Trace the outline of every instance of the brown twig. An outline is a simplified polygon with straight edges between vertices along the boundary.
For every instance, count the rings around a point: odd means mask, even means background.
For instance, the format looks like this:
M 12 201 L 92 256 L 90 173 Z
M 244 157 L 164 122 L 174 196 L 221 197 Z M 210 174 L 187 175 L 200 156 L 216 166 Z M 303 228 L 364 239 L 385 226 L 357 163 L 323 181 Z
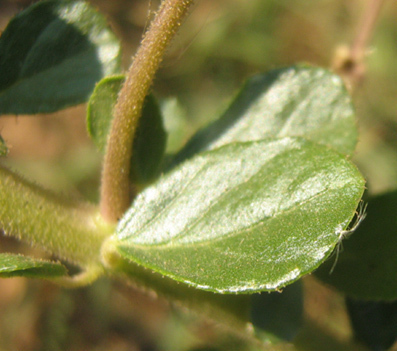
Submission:
M 334 58 L 333 69 L 344 78 L 346 84 L 352 91 L 362 80 L 365 73 L 365 59 L 368 46 L 375 28 L 376 22 L 379 17 L 381 9 L 386 0 L 368 0 L 368 4 L 358 28 L 357 34 L 350 47 L 343 46 L 339 47 Z

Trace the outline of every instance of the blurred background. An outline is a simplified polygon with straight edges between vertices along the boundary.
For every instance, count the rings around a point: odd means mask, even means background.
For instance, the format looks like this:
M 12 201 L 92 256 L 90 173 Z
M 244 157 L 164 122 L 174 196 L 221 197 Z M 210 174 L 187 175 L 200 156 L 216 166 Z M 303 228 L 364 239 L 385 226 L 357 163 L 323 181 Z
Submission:
M 199 0 L 169 50 L 154 83 L 153 92 L 169 111 L 183 117 L 186 137 L 220 115 L 246 78 L 254 74 L 283 66 L 304 62 L 329 68 L 339 47 L 351 43 L 357 33 L 359 23 L 368 0 Z M 89 288 L 72 291 L 64 291 L 48 283 L 15 278 L 8 280 L 0 280 L 0 350 L 190 350 L 207 345 L 222 345 L 222 349 L 240 350 L 239 341 L 230 339 L 226 332 L 160 301 L 114 282 L 100 281 Z M 79 106 L 50 115 L 36 116 L 0 116 L 0 132 L 10 149 L 8 163 L 16 170 L 48 188 L 74 195 L 94 202 L 98 201 L 98 192 L 101 158 L 88 137 L 85 128 L 85 106 Z M 368 52 L 365 76 L 354 95 L 360 136 L 355 160 L 367 180 L 368 192 L 374 194 L 397 188 L 397 2 L 391 0 L 386 2 L 379 19 Z M 92 4 L 105 14 L 110 24 L 123 43 L 123 65 L 127 69 L 143 34 L 159 4 L 160 0 L 90 0 Z M 329 313 L 328 325 L 319 325 L 331 336 L 342 342 L 350 337 L 348 321 L 343 308 L 343 299 L 334 292 L 309 279 L 304 283 L 308 292 L 305 304 L 307 320 L 313 321 Z M 22 0 L 0 0 L 0 31 L 5 28 L 11 17 L 33 2 Z M 26 252 L 30 250 L 11 240 L 1 237 L 0 251 Z

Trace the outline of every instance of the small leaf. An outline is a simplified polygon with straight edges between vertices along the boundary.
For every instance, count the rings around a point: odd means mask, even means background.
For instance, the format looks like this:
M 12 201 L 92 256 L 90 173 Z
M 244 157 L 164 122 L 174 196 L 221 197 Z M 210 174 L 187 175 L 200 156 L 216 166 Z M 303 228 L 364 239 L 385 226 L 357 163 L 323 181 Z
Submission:
M 352 102 L 340 78 L 327 70 L 306 66 L 297 66 L 272 71 L 268 73 L 255 76 L 248 80 L 230 106 L 218 120 L 197 133 L 176 157 L 173 164 L 175 165 L 189 158 L 198 152 L 215 148 L 235 141 L 251 141 L 274 137 L 301 136 L 333 148 L 344 154 L 350 154 L 354 151 L 357 140 L 357 133 Z
M 201 289 L 217 292 L 250 293 L 265 290 L 277 290 L 291 283 L 319 266 L 329 255 L 339 239 L 340 231 L 348 225 L 361 198 L 364 186 L 364 180 L 354 165 L 343 156 L 323 146 L 315 144 L 300 138 L 283 138 L 232 144 L 199 155 L 162 178 L 158 182 L 141 193 L 118 226 L 117 233 L 109 243 L 122 257 L 170 277 Z
M 6 156 L 8 152 L 8 148 L 7 148 L 5 143 L 3 139 L 0 134 L 0 157 L 2 156 Z
M 17 255 L 8 253 L 2 253 L 0 256 L 0 278 L 18 277 L 39 278 L 51 278 L 63 276 L 67 274 L 67 270 L 62 264 L 50 261 L 38 259 L 35 259 L 21 255 Z
M 190 130 L 189 126 L 184 109 L 176 98 L 169 98 L 161 101 L 161 109 L 164 120 L 164 126 L 167 133 L 167 140 L 166 153 L 170 154 L 174 154 L 180 150 L 182 146 L 186 143 Z
M 343 241 L 338 249 L 340 253 L 321 267 L 315 274 L 325 282 L 332 285 L 347 295 L 358 299 L 369 300 L 393 300 L 397 299 L 397 225 L 397 191 L 374 197 L 368 201 L 367 216 L 354 233 Z M 337 260 L 334 270 L 330 275 L 331 266 L 336 258 Z
M 89 134 L 96 146 L 101 152 L 105 152 L 108 135 L 110 131 L 111 122 L 113 117 L 113 110 L 116 103 L 119 92 L 125 79 L 125 75 L 120 75 L 116 76 L 104 77 L 96 86 L 89 100 L 87 110 L 87 129 Z
M 120 46 L 118 41 L 107 25 L 105 18 L 84 1 L 54 1 L 41 1 L 27 8 L 12 19 L 0 37 L 0 114 L 31 114 L 57 111 L 63 108 L 85 102 L 89 97 L 94 88 L 96 82 L 104 76 L 120 72 Z
M 142 185 L 151 181 L 158 175 L 166 146 L 166 136 L 159 108 L 154 97 L 150 95 L 146 98 L 137 132 L 134 140 L 133 155 L 131 162 L 131 178 L 134 183 Z M 118 94 L 124 81 L 124 76 L 105 77 L 96 87 L 89 101 L 87 116 L 87 125 L 88 131 L 98 149 L 104 152 L 106 147 L 107 137 L 110 130 L 110 126 L 113 115 L 113 109 L 116 103 Z

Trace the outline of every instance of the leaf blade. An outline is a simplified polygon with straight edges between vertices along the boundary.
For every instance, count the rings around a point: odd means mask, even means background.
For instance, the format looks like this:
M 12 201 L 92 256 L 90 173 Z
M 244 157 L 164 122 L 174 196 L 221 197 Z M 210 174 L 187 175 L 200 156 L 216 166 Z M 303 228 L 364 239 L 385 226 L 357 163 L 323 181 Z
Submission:
M 299 138 L 283 138 L 264 141 L 230 144 L 218 149 L 204 153 L 187 162 L 140 195 L 117 229 L 118 236 L 114 238 L 114 244 L 119 253 L 124 257 L 174 279 L 205 290 L 223 293 L 247 293 L 265 290 L 277 290 L 316 268 L 328 256 L 339 239 L 339 231 L 347 226 L 362 195 L 364 181 L 355 167 L 342 156 L 328 149 Z M 331 208 L 330 212 L 317 218 L 318 214 Z M 259 262 L 260 268 L 254 267 Z
M 67 274 L 67 269 L 62 264 L 51 261 L 31 258 L 26 256 L 7 253 L 0 253 L 0 278 L 22 277 L 33 278 L 53 278 L 63 276 Z
M 95 82 L 105 75 L 120 72 L 120 45 L 116 38 L 108 28 L 104 18 L 85 2 L 81 1 L 54 1 L 50 0 L 37 3 L 23 11 L 12 19 L 0 38 L 0 114 L 30 114 L 51 112 L 86 101 L 94 88 Z
M 257 75 L 248 80 L 229 107 L 218 120 L 196 133 L 173 161 L 173 165 L 178 164 L 199 152 L 213 149 L 232 142 L 251 141 L 274 137 L 300 136 L 333 148 L 342 153 L 350 154 L 354 151 L 357 140 L 357 134 L 352 103 L 342 81 L 339 77 L 324 69 L 307 66 L 292 66 Z

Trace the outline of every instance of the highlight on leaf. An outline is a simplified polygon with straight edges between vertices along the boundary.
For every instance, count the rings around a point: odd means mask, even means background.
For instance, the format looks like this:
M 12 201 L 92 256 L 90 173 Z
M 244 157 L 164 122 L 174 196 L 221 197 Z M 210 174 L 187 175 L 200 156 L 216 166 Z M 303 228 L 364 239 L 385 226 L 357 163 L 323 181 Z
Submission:
M 354 165 L 338 152 L 301 138 L 277 138 L 253 142 L 232 143 L 217 149 L 199 154 L 179 166 L 142 192 L 137 198 L 118 226 L 117 235 L 112 237 L 106 245 L 125 259 L 200 289 L 223 293 L 247 293 L 278 290 L 317 268 L 331 253 L 339 240 L 340 228 L 346 228 L 350 222 L 364 190 L 364 180 Z
M 357 132 L 354 109 L 351 99 L 340 77 L 325 69 L 306 65 L 300 65 L 273 70 L 269 72 L 256 75 L 248 80 L 221 117 L 205 128 L 197 132 L 180 152 L 174 157 L 173 166 L 191 157 L 198 152 L 213 149 L 232 142 L 251 141 L 274 137 L 302 137 L 332 148 L 344 154 L 351 155 L 355 148 L 357 141 Z

